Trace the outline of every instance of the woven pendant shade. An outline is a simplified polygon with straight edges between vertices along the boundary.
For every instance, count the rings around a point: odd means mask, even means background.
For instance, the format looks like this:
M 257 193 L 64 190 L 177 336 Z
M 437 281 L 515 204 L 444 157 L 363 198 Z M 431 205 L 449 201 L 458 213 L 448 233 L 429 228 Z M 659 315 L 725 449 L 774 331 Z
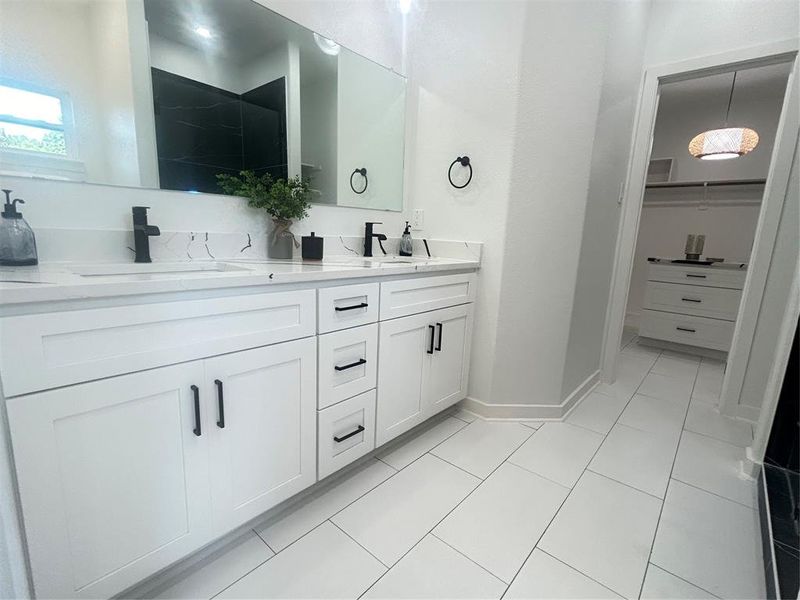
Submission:
M 691 155 L 697 158 L 705 160 L 720 160 L 742 156 L 753 150 L 759 142 L 759 136 L 754 130 L 747 128 L 723 128 L 704 132 L 694 137 L 689 144 L 688 149 Z

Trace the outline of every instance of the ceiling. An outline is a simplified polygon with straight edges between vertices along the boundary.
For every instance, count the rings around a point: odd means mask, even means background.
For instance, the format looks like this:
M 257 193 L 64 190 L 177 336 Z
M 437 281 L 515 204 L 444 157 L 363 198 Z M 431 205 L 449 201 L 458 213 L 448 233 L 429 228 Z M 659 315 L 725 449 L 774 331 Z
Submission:
M 660 104 L 690 102 L 711 97 L 720 97 L 726 104 L 729 95 L 733 76 L 733 72 L 701 77 L 671 83 L 663 84 L 660 89 Z M 737 71 L 735 90 L 736 94 L 748 91 L 758 91 L 767 94 L 777 92 L 785 88 L 791 69 L 791 62 L 776 64 Z

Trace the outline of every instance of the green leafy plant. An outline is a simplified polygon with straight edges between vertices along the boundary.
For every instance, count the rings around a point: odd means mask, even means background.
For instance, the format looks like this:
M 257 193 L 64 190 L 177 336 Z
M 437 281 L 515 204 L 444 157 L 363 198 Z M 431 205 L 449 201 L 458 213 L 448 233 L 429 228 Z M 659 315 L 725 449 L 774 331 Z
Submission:
M 307 217 L 310 206 L 310 181 L 297 176 L 285 180 L 281 178 L 274 180 L 269 174 L 259 175 L 249 170 L 243 170 L 238 175 L 218 174 L 217 181 L 225 193 L 247 198 L 249 206 L 266 211 L 275 221 L 285 223 L 295 221 Z

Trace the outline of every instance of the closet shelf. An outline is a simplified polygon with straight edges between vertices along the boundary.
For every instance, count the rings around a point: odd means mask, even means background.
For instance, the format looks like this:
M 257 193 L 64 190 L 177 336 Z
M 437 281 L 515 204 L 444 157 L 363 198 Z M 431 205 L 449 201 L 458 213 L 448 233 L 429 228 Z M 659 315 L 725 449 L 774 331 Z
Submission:
M 697 181 L 669 182 L 655 182 L 646 184 L 646 189 L 665 189 L 674 188 L 697 187 L 714 187 L 731 186 L 754 185 L 764 185 L 767 179 L 738 179 L 736 180 Z

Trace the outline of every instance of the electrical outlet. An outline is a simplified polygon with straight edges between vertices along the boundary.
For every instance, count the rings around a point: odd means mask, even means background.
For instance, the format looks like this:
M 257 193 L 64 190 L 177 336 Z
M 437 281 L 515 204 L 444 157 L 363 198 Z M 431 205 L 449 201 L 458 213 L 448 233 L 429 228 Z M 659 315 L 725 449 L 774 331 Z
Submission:
M 414 209 L 413 214 L 412 226 L 412 230 L 420 231 L 424 229 L 424 209 Z

